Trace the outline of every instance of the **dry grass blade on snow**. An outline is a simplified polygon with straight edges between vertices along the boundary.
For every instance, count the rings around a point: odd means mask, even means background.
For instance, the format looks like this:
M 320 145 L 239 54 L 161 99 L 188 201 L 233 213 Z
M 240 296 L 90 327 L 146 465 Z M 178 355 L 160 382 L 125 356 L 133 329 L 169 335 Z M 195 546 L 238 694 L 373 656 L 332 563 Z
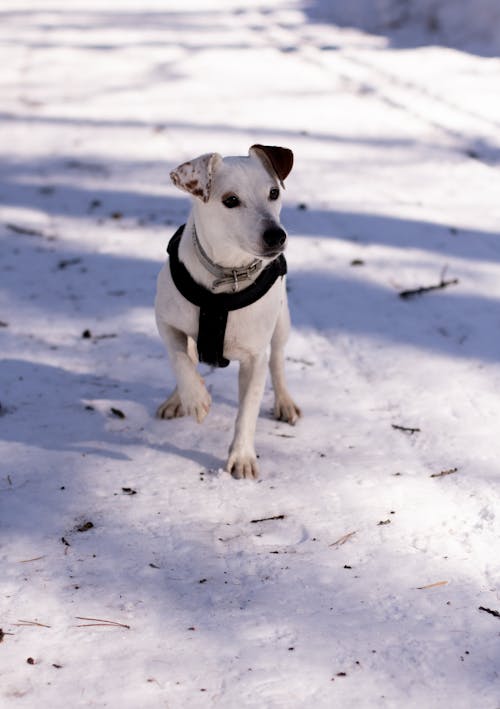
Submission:
M 434 588 L 446 585 L 448 584 L 448 581 L 439 581 L 430 584 L 419 587 L 417 587 L 417 590 L 425 590 Z
M 355 535 L 357 534 L 357 530 L 355 530 L 344 535 L 331 544 L 328 546 L 338 548 L 344 544 Z
M 76 617 L 77 620 L 92 621 L 84 624 L 79 624 L 74 627 L 91 627 L 95 626 L 112 627 L 119 627 L 127 629 L 131 629 L 129 625 L 120 622 L 104 619 L 93 618 L 87 617 Z

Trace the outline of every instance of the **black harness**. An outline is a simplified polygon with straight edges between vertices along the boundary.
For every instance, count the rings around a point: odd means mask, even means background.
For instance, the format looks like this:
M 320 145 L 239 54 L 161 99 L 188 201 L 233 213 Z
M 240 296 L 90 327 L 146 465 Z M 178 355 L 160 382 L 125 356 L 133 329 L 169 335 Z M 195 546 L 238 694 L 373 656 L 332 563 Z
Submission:
M 223 357 L 224 339 L 229 311 L 236 310 L 252 304 L 266 294 L 278 278 L 286 275 L 287 269 L 285 257 L 281 254 L 267 265 L 254 282 L 247 287 L 238 292 L 215 294 L 195 281 L 179 258 L 178 249 L 185 225 L 181 225 L 171 239 L 167 248 L 169 256 L 170 271 L 175 285 L 181 294 L 194 305 L 200 308 L 197 344 L 198 354 L 200 361 L 214 366 L 225 367 L 229 365 L 229 360 Z

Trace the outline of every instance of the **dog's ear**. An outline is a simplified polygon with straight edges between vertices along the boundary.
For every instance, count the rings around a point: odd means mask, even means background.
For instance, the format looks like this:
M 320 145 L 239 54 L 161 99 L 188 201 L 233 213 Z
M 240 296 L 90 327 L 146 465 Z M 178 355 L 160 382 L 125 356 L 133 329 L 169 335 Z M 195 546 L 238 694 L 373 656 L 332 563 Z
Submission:
M 258 157 L 266 168 L 277 176 L 282 186 L 283 182 L 291 171 L 293 166 L 293 152 L 287 148 L 275 146 L 268 146 L 256 144 L 249 149 L 249 154 Z
M 205 203 L 209 200 L 213 174 L 218 164 L 222 161 L 222 157 L 217 153 L 208 153 L 182 164 L 170 172 L 171 179 L 175 186 L 199 198 Z

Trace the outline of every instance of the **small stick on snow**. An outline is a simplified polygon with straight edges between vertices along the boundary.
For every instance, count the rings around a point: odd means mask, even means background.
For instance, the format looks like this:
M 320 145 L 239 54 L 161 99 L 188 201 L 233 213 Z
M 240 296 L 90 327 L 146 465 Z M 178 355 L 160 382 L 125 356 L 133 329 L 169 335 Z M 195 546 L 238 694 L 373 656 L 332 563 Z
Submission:
M 429 476 L 432 478 L 434 478 L 446 476 L 458 472 L 458 468 L 457 467 L 449 469 L 445 470 L 444 470 L 438 473 L 434 473 Z
M 437 582 L 419 587 L 417 587 L 417 590 L 425 590 L 438 587 L 443 586 L 448 584 L 448 581 L 439 581 Z
M 281 520 L 285 518 L 285 514 L 279 514 L 281 515 L 277 515 L 269 517 L 258 519 L 250 520 L 250 523 L 257 523 L 267 521 L 277 520 Z
M 439 283 L 434 285 L 429 286 L 425 286 L 419 287 L 415 289 L 410 289 L 399 292 L 399 297 L 403 299 L 407 299 L 417 295 L 421 295 L 421 294 L 436 290 L 443 289 L 451 285 L 459 284 L 459 280 L 457 278 L 446 280 L 444 279 L 444 270 Z
M 357 533 L 357 531 L 353 531 L 344 535 L 337 540 L 331 544 L 328 546 L 337 548 L 343 545 L 344 544 Z
M 21 560 L 17 563 L 28 563 L 40 560 L 46 557 L 43 555 L 41 556 L 30 559 L 25 560 Z
M 408 427 L 395 424 L 391 424 L 391 425 L 393 429 L 412 434 L 419 432 L 421 432 L 421 428 Z
M 18 620 L 18 622 L 13 625 L 20 626 L 34 626 L 38 627 L 51 628 L 51 626 L 35 621 Z
M 90 623 L 78 625 L 74 627 L 88 627 L 97 626 L 120 627 L 130 629 L 129 625 L 115 621 L 110 620 L 93 618 L 83 617 L 76 617 L 76 619 L 88 621 L 93 621 Z
M 500 618 L 500 612 L 496 610 L 487 608 L 482 606 L 481 605 L 478 609 L 494 616 Z
M 4 225 L 11 231 L 15 233 L 24 235 L 41 237 L 46 236 L 41 230 L 23 226 L 16 224 L 8 223 Z
M 105 334 L 95 335 L 92 339 L 95 341 L 97 341 L 105 339 L 112 339 L 118 337 L 118 335 L 114 333 L 108 333 L 110 334 L 103 333 Z

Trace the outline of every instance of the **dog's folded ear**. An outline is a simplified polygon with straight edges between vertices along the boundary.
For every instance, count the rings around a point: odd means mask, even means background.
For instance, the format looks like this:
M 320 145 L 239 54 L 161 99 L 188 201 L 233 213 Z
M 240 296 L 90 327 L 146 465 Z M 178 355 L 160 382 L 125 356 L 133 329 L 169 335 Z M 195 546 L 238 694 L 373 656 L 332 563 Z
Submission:
M 217 153 L 208 153 L 182 164 L 170 172 L 171 179 L 175 186 L 199 198 L 205 203 L 209 200 L 213 174 L 218 164 L 222 161 L 222 157 Z
M 276 175 L 283 187 L 283 182 L 291 171 L 293 166 L 293 152 L 287 148 L 275 146 L 268 146 L 256 144 L 249 149 L 249 155 L 253 155 L 257 157 L 271 173 Z

